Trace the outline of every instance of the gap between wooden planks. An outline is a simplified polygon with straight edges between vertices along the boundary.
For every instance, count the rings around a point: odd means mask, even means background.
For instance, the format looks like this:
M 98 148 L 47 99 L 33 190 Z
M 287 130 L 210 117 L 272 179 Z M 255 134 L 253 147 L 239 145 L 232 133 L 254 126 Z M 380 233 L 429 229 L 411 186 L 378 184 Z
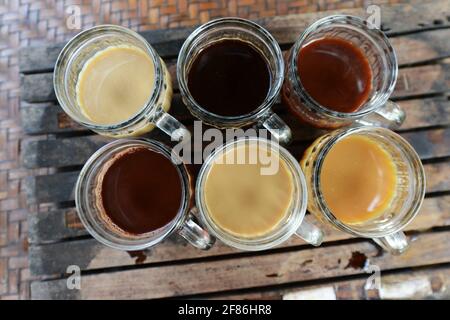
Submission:
M 408 251 L 399 256 L 392 256 L 383 252 L 369 241 L 364 241 L 342 245 L 333 245 L 304 250 L 267 254 L 251 257 L 243 257 L 234 259 L 185 264 L 128 270 L 107 273 L 87 274 L 81 277 L 81 290 L 67 290 L 66 279 L 31 283 L 32 299 L 128 299 L 145 299 L 187 295 L 272 285 L 331 277 L 360 274 L 365 272 L 362 266 L 352 267 L 351 259 L 355 254 L 364 254 L 364 259 L 384 270 L 447 263 L 450 256 L 450 230 L 441 232 L 425 233 L 417 235 Z
M 328 300 L 338 300 L 391 299 L 450 299 L 450 266 L 445 265 L 441 267 L 424 268 L 412 270 L 392 271 L 382 272 L 380 279 L 381 289 L 366 289 L 365 286 L 368 279 L 373 273 L 366 274 L 354 277 L 351 279 L 342 279 L 338 278 L 321 280 L 321 284 L 304 285 L 292 284 L 264 288 L 241 290 L 238 292 L 219 293 L 206 295 L 194 296 L 196 298 L 235 300 L 265 300 L 269 299 L 274 300 L 280 299 L 297 300 L 323 299 Z
M 44 245 L 34 245 L 29 248 L 30 260 L 30 270 L 33 275 L 51 275 L 64 274 L 68 265 L 78 265 L 83 271 L 136 265 L 135 259 L 125 252 L 112 249 L 105 246 L 91 238 L 82 240 L 68 241 Z M 164 243 L 149 250 L 143 263 L 148 264 L 166 262 L 171 262 L 201 258 L 214 257 L 218 259 L 226 258 L 227 255 L 233 255 L 246 254 L 243 252 L 229 247 L 218 241 L 213 248 L 207 251 L 201 251 L 189 245 L 185 241 L 174 235 Z M 450 212 L 444 210 L 450 206 L 450 195 L 440 197 L 426 198 L 419 214 L 411 224 L 407 226 L 406 231 L 425 231 L 437 227 L 450 227 Z M 325 243 L 350 239 L 354 237 L 320 223 L 312 216 L 308 214 L 306 219 L 322 228 L 325 232 Z M 296 236 L 292 236 L 289 240 L 277 248 L 291 248 L 301 246 L 305 249 L 314 249 Z

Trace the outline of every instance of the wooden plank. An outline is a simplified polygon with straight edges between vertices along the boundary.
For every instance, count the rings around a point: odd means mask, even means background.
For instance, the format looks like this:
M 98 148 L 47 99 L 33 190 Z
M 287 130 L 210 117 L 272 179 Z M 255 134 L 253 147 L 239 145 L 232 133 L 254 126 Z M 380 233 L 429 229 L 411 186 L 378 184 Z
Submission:
M 424 165 L 425 172 L 426 178 L 426 189 L 427 193 L 434 193 L 439 192 L 446 191 L 450 190 L 450 163 L 447 159 L 447 161 L 438 163 Z
M 450 102 L 446 96 L 441 96 L 429 98 L 398 101 L 399 106 L 406 112 L 406 119 L 403 125 L 396 131 L 400 133 L 407 130 L 416 129 L 427 129 L 435 127 L 446 127 L 450 125 Z M 288 112 L 285 107 L 280 107 L 278 104 L 274 109 L 291 129 L 293 134 L 293 144 L 303 143 L 308 142 L 320 136 L 329 132 L 329 131 L 314 128 L 300 124 L 297 119 Z
M 403 255 L 393 256 L 382 252 L 368 240 L 344 245 L 337 245 L 284 252 L 268 253 L 252 257 L 244 257 L 198 263 L 190 263 L 173 266 L 163 266 L 81 276 L 81 290 L 68 290 L 65 279 L 42 282 L 32 282 L 31 287 L 32 299 L 142 299 L 178 296 L 257 287 L 348 275 L 360 274 L 365 272 L 364 268 L 367 262 L 376 265 L 382 270 L 388 270 L 450 262 L 450 230 L 441 232 L 426 233 L 415 236 L 413 245 Z M 355 263 L 355 256 L 361 258 L 359 263 Z
M 62 202 L 74 200 L 74 189 L 78 176 L 79 172 L 63 172 L 58 174 L 29 177 L 26 178 L 25 183 L 25 191 L 29 204 L 51 202 Z
M 53 87 L 53 73 L 38 73 L 40 74 L 21 75 L 21 100 L 34 103 L 55 101 L 56 99 L 55 93 Z
M 90 270 L 132 265 L 136 264 L 135 259 L 125 252 L 108 248 L 93 239 L 83 239 L 85 240 L 71 241 L 38 246 L 34 245 L 29 247 L 30 265 L 32 275 L 41 275 L 64 274 L 67 266 L 76 264 L 83 270 Z M 160 262 L 178 261 L 196 258 L 218 256 L 226 254 L 238 254 L 240 251 L 231 248 L 218 241 L 213 248 L 207 251 L 202 251 L 194 248 L 176 236 L 172 237 L 164 243 L 142 253 L 140 263 L 150 264 Z M 444 210 L 450 207 L 450 196 L 443 197 L 427 198 L 424 202 L 421 211 L 414 221 L 407 227 L 407 231 L 427 230 L 436 227 L 450 226 L 450 210 Z M 48 237 L 54 229 L 58 236 L 62 235 L 62 230 L 69 229 L 69 236 L 87 234 L 81 231 L 81 223 L 73 219 L 69 222 L 61 213 L 49 220 L 47 212 L 34 219 L 30 227 L 30 235 L 37 232 Z M 353 236 L 328 227 L 322 226 L 325 232 L 327 242 L 348 239 Z M 295 236 L 279 247 L 287 248 L 306 244 Z M 311 222 L 318 223 L 311 215 L 306 218 Z M 72 223 L 73 227 L 68 228 L 67 223 Z
M 30 177 L 26 180 L 25 187 L 30 202 L 44 203 L 45 202 L 61 202 L 73 200 L 73 192 L 74 184 L 78 176 L 78 172 L 64 172 L 51 175 L 46 175 Z M 427 160 L 435 158 L 450 157 L 450 128 L 445 129 L 427 130 L 402 133 L 402 136 L 408 140 L 415 149 L 422 160 Z M 307 144 L 293 145 L 288 148 L 298 160 L 306 148 Z M 73 148 L 72 152 L 76 153 L 78 152 L 82 153 L 83 151 Z M 88 150 L 82 156 L 88 156 L 92 150 Z M 447 164 L 444 165 L 440 164 L 441 168 L 447 168 Z M 425 165 L 425 167 L 435 165 L 433 164 Z M 44 160 L 35 160 L 39 162 Z
M 439 1 L 427 2 L 412 0 L 408 4 L 390 5 L 379 5 L 381 12 L 381 22 L 382 28 L 388 36 L 395 36 L 413 33 L 427 30 L 431 30 L 448 27 L 450 24 L 448 18 L 450 10 L 450 5 L 447 0 Z M 292 38 L 291 33 L 299 35 L 303 32 L 304 28 L 318 19 L 335 13 L 342 14 L 349 14 L 367 18 L 370 14 L 361 8 L 346 9 L 331 11 L 325 11 L 275 17 L 263 18 L 257 21 L 265 26 L 274 36 L 279 42 L 293 42 L 296 37 Z
M 300 286 L 294 285 L 284 288 L 258 289 L 255 291 L 231 294 L 216 294 L 211 299 L 236 300 L 308 300 L 312 299 L 329 300 L 367 300 L 390 299 L 450 299 L 450 267 L 439 267 L 437 268 L 427 268 L 424 270 L 409 270 L 401 272 L 381 272 L 380 285 L 380 289 L 365 289 L 370 274 L 363 275 L 355 279 L 345 280 L 336 279 L 317 285 Z
M 59 106 L 52 103 L 36 103 L 30 104 L 22 101 L 20 109 L 22 123 L 22 127 L 26 134 L 41 134 L 64 133 L 74 131 L 87 131 L 89 130 L 74 122 Z
M 21 112 L 22 126 L 26 134 L 30 135 L 43 134 L 52 134 L 65 133 L 73 131 L 88 131 L 88 129 L 79 125 L 70 118 L 62 109 L 59 105 L 54 102 L 38 103 L 29 103 L 22 101 L 20 109 Z M 174 94 L 171 105 L 170 114 L 172 115 L 182 122 L 189 122 L 193 121 L 193 117 L 188 111 L 179 94 Z
M 450 12 L 448 1 L 442 0 L 424 4 L 417 1 L 413 4 L 405 4 L 389 6 L 381 5 L 382 12 L 381 16 L 383 28 L 388 34 L 401 33 L 425 30 L 433 26 L 436 28 L 444 28 L 450 25 L 446 15 Z M 346 9 L 316 12 L 303 14 L 258 19 L 257 22 L 266 27 L 281 44 L 292 44 L 305 28 L 313 22 L 320 18 L 333 14 L 341 13 L 354 15 L 362 17 L 367 17 L 370 15 L 362 8 Z M 50 46 L 29 48 L 20 51 L 20 56 L 19 63 L 21 72 L 26 73 L 52 70 L 56 61 L 58 55 L 63 45 L 59 44 Z M 153 45 L 158 53 L 164 58 L 176 56 L 182 44 L 187 36 L 192 32 L 193 28 L 188 28 L 184 29 L 172 29 L 153 31 L 146 31 L 141 33 L 147 41 Z M 418 26 L 419 22 L 426 26 Z M 439 20 L 439 24 L 434 23 Z
M 33 213 L 28 215 L 28 240 L 30 244 L 45 243 L 53 242 L 66 239 L 88 235 L 88 232 L 84 228 L 78 217 L 77 212 L 75 208 L 71 208 L 67 209 L 62 209 L 53 211 Z
M 398 60 L 398 64 L 402 67 L 422 61 L 442 59 L 450 57 L 450 44 L 448 40 L 450 37 L 450 29 L 442 29 L 440 30 L 435 30 L 410 34 L 398 37 L 390 38 L 391 43 L 396 53 Z
M 424 128 L 434 126 L 446 126 L 450 125 L 450 100 L 445 96 L 443 97 L 437 97 L 399 101 L 398 103 L 402 109 L 403 108 L 406 113 L 406 119 L 399 130 L 407 130 L 415 128 Z
M 444 129 L 430 130 L 402 133 L 402 137 L 406 139 L 412 146 L 419 155 L 422 160 L 428 160 L 433 158 L 442 157 L 446 157 L 450 156 L 449 152 L 450 150 L 450 128 L 446 128 Z
M 112 138 L 108 138 L 98 135 L 86 137 L 77 137 L 65 139 L 39 140 L 25 141 L 22 145 L 22 162 L 25 168 L 52 167 L 61 167 L 73 165 L 77 165 L 85 163 L 90 156 L 103 145 L 113 140 Z
M 399 69 L 398 77 L 394 92 L 391 97 L 396 100 L 403 99 L 410 99 L 418 96 L 427 95 L 433 95 L 444 94 L 450 90 L 450 63 L 443 61 L 440 63 L 430 65 Z

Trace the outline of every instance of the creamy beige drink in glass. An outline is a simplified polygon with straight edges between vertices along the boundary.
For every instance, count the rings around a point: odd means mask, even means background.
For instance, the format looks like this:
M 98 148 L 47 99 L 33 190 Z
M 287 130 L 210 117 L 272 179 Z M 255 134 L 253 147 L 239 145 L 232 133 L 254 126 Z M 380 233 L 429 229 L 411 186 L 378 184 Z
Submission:
M 293 198 L 295 194 L 294 179 L 285 161 L 280 160 L 276 155 L 273 159 L 279 163 L 270 174 L 263 174 L 265 166 L 259 155 L 272 156 L 270 149 L 256 144 L 239 146 L 221 154 L 217 157 L 209 171 L 204 187 L 206 205 L 211 218 L 219 227 L 235 236 L 246 238 L 253 238 L 266 235 L 279 225 L 287 216 L 293 203 Z M 240 164 L 226 162 L 232 152 L 235 159 L 239 153 L 256 155 L 255 161 L 246 161 Z
M 205 161 L 200 171 L 196 185 L 196 206 L 202 220 L 214 236 L 230 246 L 243 250 L 265 250 L 280 244 L 295 233 L 307 242 L 314 245 L 320 245 L 323 235 L 320 229 L 304 220 L 307 202 L 307 191 L 303 174 L 297 161 L 288 151 L 275 142 L 260 138 L 239 138 L 216 149 Z
M 164 63 L 147 41 L 135 32 L 123 27 L 108 25 L 104 25 L 89 29 L 78 34 L 65 46 L 59 56 L 55 67 L 54 78 L 55 93 L 61 106 L 68 115 L 77 122 L 100 134 L 115 137 L 136 136 L 150 131 L 156 126 L 176 140 L 183 138 L 187 131 L 182 124 L 168 114 L 172 97 L 172 87 L 170 75 Z
M 152 61 L 144 51 L 136 47 L 124 45 L 112 46 L 98 52 L 91 58 L 87 62 L 79 74 L 76 89 L 77 101 L 83 113 L 86 117 L 99 124 L 108 125 L 121 122 L 128 119 L 137 113 L 145 104 L 150 96 L 155 84 L 155 69 Z

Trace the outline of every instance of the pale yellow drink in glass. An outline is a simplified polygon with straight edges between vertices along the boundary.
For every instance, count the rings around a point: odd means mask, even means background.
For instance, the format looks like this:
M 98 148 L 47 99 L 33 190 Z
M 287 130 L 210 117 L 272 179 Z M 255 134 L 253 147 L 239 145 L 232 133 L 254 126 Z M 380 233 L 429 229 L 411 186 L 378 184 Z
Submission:
M 228 153 L 255 154 L 261 152 L 270 153 L 265 147 L 254 145 L 242 145 L 225 152 L 215 160 L 207 176 L 204 189 L 206 205 L 210 216 L 214 223 L 228 233 L 241 238 L 253 238 L 263 236 L 271 232 L 289 213 L 293 201 L 294 189 L 294 182 L 293 177 L 285 161 L 279 158 L 278 170 L 274 170 L 273 174 L 262 174 L 264 165 L 259 156 L 254 162 L 238 163 L 231 163 L 227 162 Z
M 144 108 L 154 89 L 155 83 L 155 67 L 151 58 L 142 49 L 127 45 L 111 46 L 98 52 L 88 60 L 79 75 L 76 88 L 77 102 L 84 115 L 93 122 L 100 125 L 113 125 L 126 121 L 136 115 Z M 162 107 L 165 111 L 169 111 L 172 92 L 171 87 L 165 91 Z M 133 134 L 138 135 L 150 131 L 154 127 L 153 123 L 147 125 Z M 171 86 L 170 77 L 163 61 L 164 77 L 168 77 L 167 85 Z

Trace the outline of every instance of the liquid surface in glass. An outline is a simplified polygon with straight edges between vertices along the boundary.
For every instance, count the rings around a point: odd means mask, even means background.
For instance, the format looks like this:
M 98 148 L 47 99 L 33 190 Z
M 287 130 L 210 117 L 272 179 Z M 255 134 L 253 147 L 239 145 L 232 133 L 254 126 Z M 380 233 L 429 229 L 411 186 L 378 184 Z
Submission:
M 131 147 L 113 156 L 102 168 L 99 174 L 95 191 L 97 200 L 96 204 L 104 221 L 117 231 L 128 234 L 144 234 L 158 229 L 170 223 L 176 216 L 182 204 L 182 186 L 180 176 L 174 164 L 162 154 L 143 147 Z
M 274 170 L 272 174 L 263 175 L 261 169 L 268 166 L 259 156 L 254 162 L 248 161 L 242 164 L 231 164 L 227 159 L 231 153 L 240 154 L 257 154 L 261 152 L 276 156 L 264 147 L 255 145 L 237 146 L 217 157 L 206 178 L 204 193 L 207 210 L 214 223 L 225 231 L 235 236 L 243 238 L 252 238 L 269 234 L 288 214 L 294 197 L 294 186 L 293 177 L 285 161 L 276 155 L 279 161 L 278 170 Z
M 247 42 L 231 39 L 216 42 L 201 50 L 193 62 L 188 74 L 188 85 L 191 95 L 200 106 L 212 113 L 223 116 L 237 116 L 247 114 L 258 108 L 264 101 L 270 89 L 271 75 L 267 62 L 260 52 Z
M 147 53 L 137 47 L 123 45 L 119 46 L 111 46 L 103 50 L 98 52 L 88 60 L 79 75 L 76 89 L 77 101 L 84 115 L 93 122 L 100 125 L 106 125 L 115 124 L 126 121 L 135 115 L 144 107 L 152 92 L 155 80 L 155 68 L 153 62 Z
M 352 224 L 364 222 L 378 217 L 388 209 L 396 193 L 397 181 L 397 173 L 395 164 L 391 156 L 376 142 L 368 137 L 360 135 L 350 135 L 337 142 L 327 154 L 324 160 L 320 175 L 320 187 L 326 203 L 333 214 L 342 222 Z
M 298 70 L 300 79 L 303 86 L 310 96 L 319 104 L 333 111 L 344 112 L 348 113 L 357 111 L 368 99 L 372 86 L 372 71 L 368 60 L 362 51 L 352 43 L 346 40 L 338 38 L 323 38 L 312 41 L 300 49 L 297 59 Z

